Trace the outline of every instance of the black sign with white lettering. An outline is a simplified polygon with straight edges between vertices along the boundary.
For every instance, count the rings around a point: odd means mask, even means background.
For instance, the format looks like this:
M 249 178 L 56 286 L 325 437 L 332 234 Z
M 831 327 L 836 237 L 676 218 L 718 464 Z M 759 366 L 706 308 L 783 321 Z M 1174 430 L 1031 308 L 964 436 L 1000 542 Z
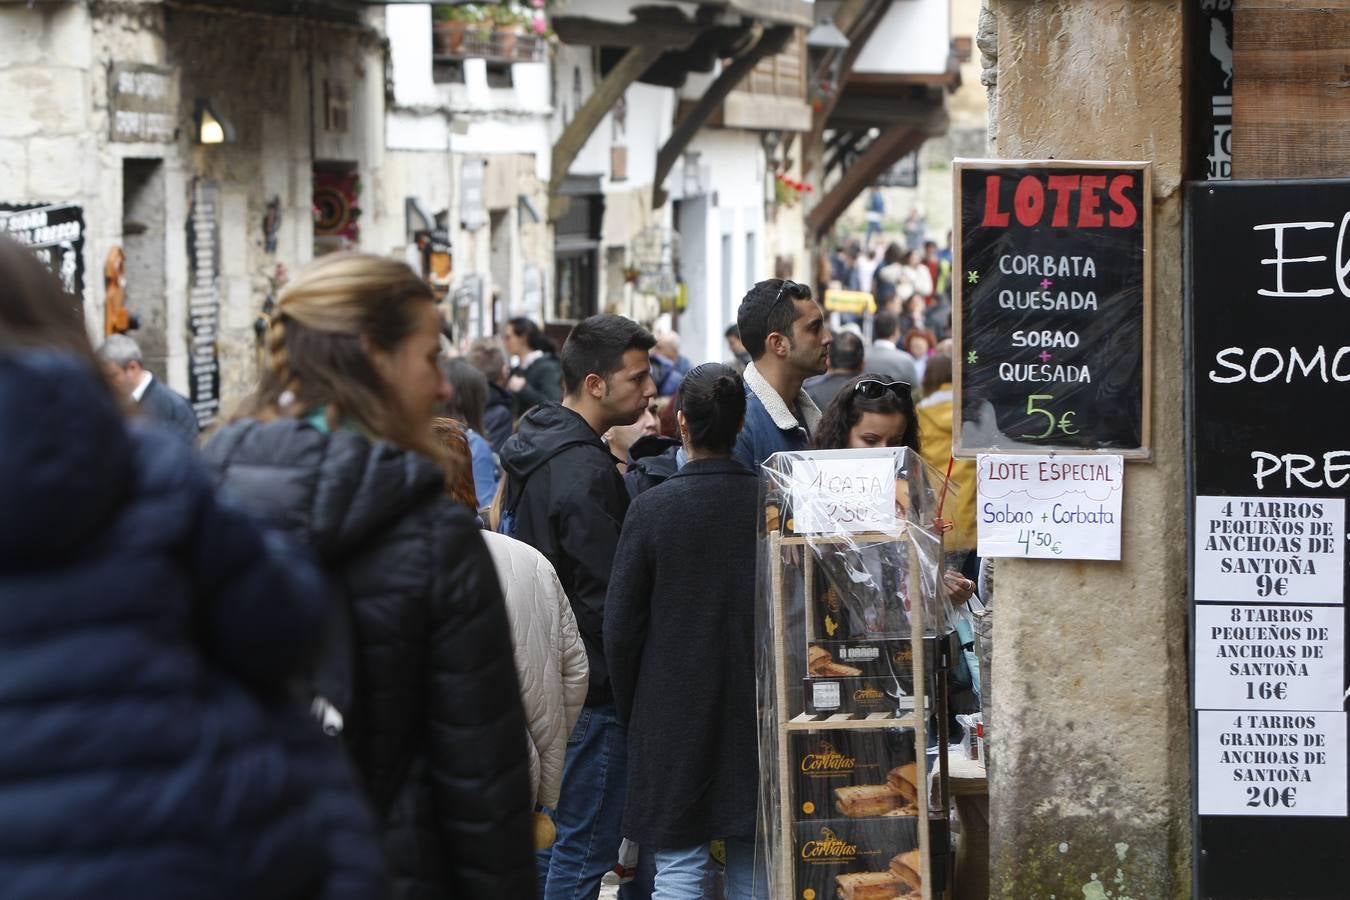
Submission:
M 1350 421 L 1343 413 L 1350 401 L 1350 180 L 1274 182 L 1201 182 L 1188 186 L 1186 315 L 1189 350 L 1187 425 L 1191 451 L 1189 488 L 1191 629 L 1197 897 L 1223 900 L 1344 898 L 1350 879 L 1346 691 L 1346 500 L 1350 495 Z
M 981 452 L 1107 451 L 1138 459 L 1149 457 L 1150 242 L 1151 238 L 1150 166 L 1146 163 L 956 161 L 954 168 L 959 219 L 953 265 L 956 385 L 960 402 L 955 442 L 958 455 L 971 456 Z
M 85 226 L 82 207 L 66 203 L 46 204 L 16 204 L 0 203 L 0 233 L 31 249 L 38 259 L 58 276 L 67 292 L 82 297 L 84 286 L 84 272 L 83 251 L 85 240 Z

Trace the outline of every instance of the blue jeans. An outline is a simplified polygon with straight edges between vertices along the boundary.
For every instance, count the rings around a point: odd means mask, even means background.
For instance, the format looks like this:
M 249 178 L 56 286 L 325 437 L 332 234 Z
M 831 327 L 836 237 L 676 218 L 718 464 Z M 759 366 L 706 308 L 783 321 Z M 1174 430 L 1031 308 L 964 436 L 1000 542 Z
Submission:
M 601 876 L 615 865 L 621 837 L 620 832 L 626 792 L 627 766 L 626 730 L 618 721 L 614 704 L 584 706 L 568 742 L 559 803 L 555 816 L 557 838 L 551 849 L 537 852 L 538 875 L 542 900 L 595 900 L 599 892 Z
M 657 851 L 655 855 L 656 877 L 652 900 L 703 900 L 713 896 L 713 866 L 706 843 L 690 847 Z M 748 838 L 727 838 L 724 842 L 726 846 L 726 900 L 768 900 L 765 859 L 756 859 L 756 841 Z

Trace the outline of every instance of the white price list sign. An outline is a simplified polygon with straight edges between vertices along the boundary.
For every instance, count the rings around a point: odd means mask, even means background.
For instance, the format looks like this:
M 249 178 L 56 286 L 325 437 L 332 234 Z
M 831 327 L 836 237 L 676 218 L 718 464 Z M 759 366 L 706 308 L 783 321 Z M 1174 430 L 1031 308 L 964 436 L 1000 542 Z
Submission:
M 1053 455 L 1045 456 L 982 454 L 977 459 L 977 511 L 978 552 L 981 557 L 1020 557 L 1062 559 L 1119 560 L 1121 552 L 1121 509 L 1123 489 L 1123 457 L 1119 455 Z
M 1218 601 L 1343 604 L 1345 526 L 1345 499 L 1336 498 L 1294 498 L 1197 496 L 1195 516 L 1195 598 L 1197 602 Z
M 1338 712 L 1246 712 L 1219 710 L 1197 711 L 1198 811 L 1200 815 L 1337 817 L 1347 815 L 1347 714 Z
M 1344 702 L 1341 681 L 1344 670 L 1344 615 L 1339 607 L 1201 605 L 1195 606 L 1195 706 L 1201 709 L 1252 710 L 1340 711 Z

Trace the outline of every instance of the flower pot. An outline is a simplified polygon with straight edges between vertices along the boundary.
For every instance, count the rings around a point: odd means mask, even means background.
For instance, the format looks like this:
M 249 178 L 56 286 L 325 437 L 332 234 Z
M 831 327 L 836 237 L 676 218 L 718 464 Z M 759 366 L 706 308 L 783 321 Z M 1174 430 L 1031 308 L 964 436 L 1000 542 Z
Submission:
M 497 48 L 501 57 L 510 59 L 515 57 L 519 37 L 522 31 L 521 26 L 517 25 L 502 25 L 495 28 Z
M 455 21 L 448 22 L 436 22 L 433 27 L 436 53 L 440 55 L 456 55 L 461 52 L 468 23 Z

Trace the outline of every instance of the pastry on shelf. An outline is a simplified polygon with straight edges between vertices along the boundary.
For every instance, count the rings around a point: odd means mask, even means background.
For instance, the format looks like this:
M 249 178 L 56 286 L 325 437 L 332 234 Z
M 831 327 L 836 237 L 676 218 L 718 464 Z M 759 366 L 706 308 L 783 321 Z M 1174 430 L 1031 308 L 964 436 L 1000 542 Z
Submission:
M 922 887 L 921 866 L 921 855 L 920 850 L 914 849 L 894 856 L 889 865 L 889 872 L 902 881 L 912 894 L 920 892 Z
M 914 761 L 892 769 L 888 774 L 887 785 L 897 793 L 913 803 L 917 803 L 918 796 L 917 779 L 917 765 Z
M 836 876 L 836 881 L 839 900 L 891 900 L 904 884 L 898 877 L 888 872 L 856 872 Z
M 860 818 L 884 815 L 905 805 L 905 798 L 898 794 L 887 785 L 864 785 L 837 788 L 833 791 L 837 799 L 835 805 L 839 813 L 850 818 Z

